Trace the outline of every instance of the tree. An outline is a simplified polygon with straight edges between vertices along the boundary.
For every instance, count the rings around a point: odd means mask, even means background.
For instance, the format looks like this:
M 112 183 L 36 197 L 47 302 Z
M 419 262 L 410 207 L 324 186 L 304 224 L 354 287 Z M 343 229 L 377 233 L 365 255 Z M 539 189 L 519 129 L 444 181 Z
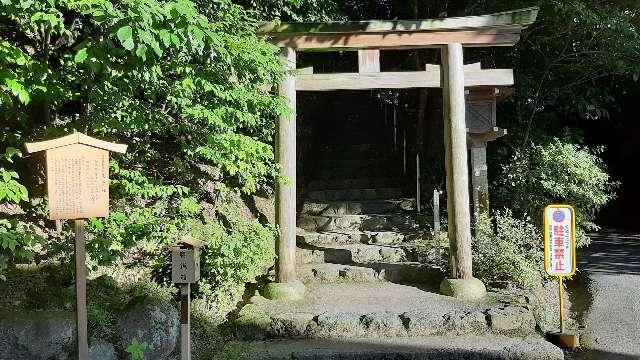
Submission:
M 107 220 L 92 220 L 90 228 L 96 239 L 90 246 L 99 260 L 112 261 L 128 249 L 144 242 L 146 250 L 168 241 L 191 219 L 200 217 L 203 204 L 215 205 L 221 192 L 228 190 L 252 193 L 260 189 L 269 190 L 277 176 L 272 146 L 276 116 L 287 110 L 278 96 L 268 91 L 281 78 L 281 66 L 277 59 L 278 49 L 255 35 L 255 14 L 228 0 L 209 2 L 203 6 L 188 0 L 51 0 L 47 1 L 3 0 L 0 9 L 0 121 L 3 128 L 0 138 L 3 145 L 19 147 L 26 141 L 57 136 L 75 130 L 130 145 L 130 153 L 112 163 L 112 217 Z M 14 167 L 24 180 L 35 176 L 24 162 Z M 30 214 L 46 214 L 45 205 L 38 205 Z M 50 230 L 52 238 L 63 236 Z

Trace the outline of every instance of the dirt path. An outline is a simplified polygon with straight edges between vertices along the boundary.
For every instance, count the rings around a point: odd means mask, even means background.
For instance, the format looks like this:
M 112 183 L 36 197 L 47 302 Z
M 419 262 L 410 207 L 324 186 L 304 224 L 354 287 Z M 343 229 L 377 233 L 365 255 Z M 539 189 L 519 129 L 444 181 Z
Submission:
M 625 360 L 640 359 L 640 235 L 613 231 L 603 231 L 592 236 L 592 245 L 579 253 L 579 268 L 581 269 L 587 297 L 582 322 L 585 327 L 581 335 L 582 346 L 589 351 L 579 358 L 588 359 Z

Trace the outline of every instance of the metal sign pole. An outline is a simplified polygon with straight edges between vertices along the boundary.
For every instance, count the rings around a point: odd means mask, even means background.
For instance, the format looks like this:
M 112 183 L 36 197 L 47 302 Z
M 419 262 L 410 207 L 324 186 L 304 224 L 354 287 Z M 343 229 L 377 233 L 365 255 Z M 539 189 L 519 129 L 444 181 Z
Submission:
M 560 318 L 560 333 L 563 334 L 565 333 L 564 316 L 564 306 L 563 291 L 564 293 L 563 284 L 563 278 L 564 277 L 560 276 L 558 277 L 559 283 L 559 296 L 560 312 L 559 310 Z
M 547 338 L 553 343 L 559 346 L 569 348 L 575 348 L 579 347 L 579 335 L 571 333 L 566 333 L 565 323 L 564 286 L 564 277 L 573 275 L 576 271 L 576 242 L 575 237 L 576 229 L 574 209 L 568 205 L 557 204 L 546 206 L 544 213 L 544 220 L 545 270 L 547 274 L 558 278 L 559 310 L 559 320 L 560 328 L 558 333 L 548 333 Z
M 88 339 L 87 320 L 86 287 L 86 263 L 85 240 L 85 234 L 84 219 L 75 219 L 75 259 L 76 281 L 76 305 L 78 357 L 79 360 L 88 360 Z
M 190 284 L 186 283 L 181 285 L 181 360 L 191 360 L 191 356 L 190 323 Z

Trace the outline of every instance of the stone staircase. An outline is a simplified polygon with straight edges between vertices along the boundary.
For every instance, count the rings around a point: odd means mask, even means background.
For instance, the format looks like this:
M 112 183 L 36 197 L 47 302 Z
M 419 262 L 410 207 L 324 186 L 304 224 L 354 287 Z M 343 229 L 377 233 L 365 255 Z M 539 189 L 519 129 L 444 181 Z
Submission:
M 307 283 L 357 282 L 386 281 L 405 283 L 421 283 L 440 280 L 441 276 L 439 269 L 419 263 L 416 248 L 416 241 L 424 237 L 430 237 L 425 217 L 416 215 L 415 199 L 408 196 L 407 183 L 402 174 L 402 162 L 396 153 L 381 150 L 381 146 L 376 144 L 359 144 L 326 147 L 316 165 L 315 178 L 308 186 L 298 219 L 297 255 L 299 279 Z
M 528 297 L 491 293 L 485 301 L 467 302 L 440 295 L 438 289 L 445 272 L 436 266 L 425 245 L 431 243 L 430 220 L 415 211 L 416 204 L 401 173 L 402 165 L 393 154 L 384 154 L 376 147 L 368 145 L 354 145 L 325 150 L 317 166 L 316 179 L 308 185 L 305 199 L 298 216 L 297 252 L 296 257 L 298 278 L 307 285 L 304 300 L 268 300 L 257 293 L 249 299 L 233 320 L 234 332 L 240 349 L 229 349 L 241 359 L 283 360 L 288 359 L 331 360 L 394 359 L 498 359 L 563 360 L 562 351 L 546 342 L 537 332 L 533 305 Z M 358 166 L 366 162 L 370 167 Z

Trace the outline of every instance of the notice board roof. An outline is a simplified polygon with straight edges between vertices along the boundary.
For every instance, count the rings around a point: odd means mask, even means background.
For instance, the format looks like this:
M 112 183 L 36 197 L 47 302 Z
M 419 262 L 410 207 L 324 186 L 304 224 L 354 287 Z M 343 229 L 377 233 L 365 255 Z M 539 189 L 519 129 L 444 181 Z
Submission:
M 285 23 L 267 22 L 260 25 L 258 33 L 271 37 L 272 42 L 282 47 L 287 46 L 302 50 L 337 48 L 388 48 L 433 46 L 457 42 L 469 46 L 509 46 L 517 43 L 521 31 L 536 21 L 539 7 L 531 7 L 522 9 L 478 16 L 456 17 L 438 19 L 382 21 L 378 20 L 362 21 L 311 23 Z
M 125 153 L 128 145 L 112 143 L 94 138 L 84 134 L 77 132 L 72 134 L 55 139 L 25 144 L 25 147 L 28 153 L 34 153 L 70 145 L 77 144 L 81 144 L 118 153 Z

